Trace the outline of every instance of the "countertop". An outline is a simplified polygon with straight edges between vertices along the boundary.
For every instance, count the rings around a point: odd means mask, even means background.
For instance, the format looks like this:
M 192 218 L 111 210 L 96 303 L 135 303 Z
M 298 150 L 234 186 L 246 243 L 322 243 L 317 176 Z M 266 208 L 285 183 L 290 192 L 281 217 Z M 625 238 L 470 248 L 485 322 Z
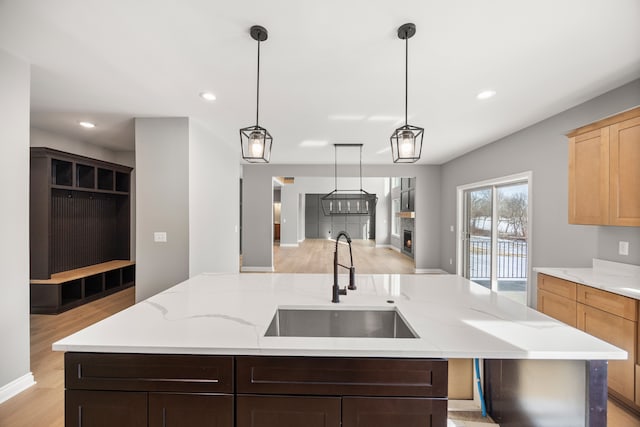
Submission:
M 588 286 L 600 289 L 617 294 L 640 300 L 640 266 L 597 259 L 592 259 L 592 268 L 563 268 L 537 267 L 532 269 L 538 273 L 542 273 Z
M 511 359 L 572 359 L 577 360 L 626 359 L 626 352 L 456 275 L 355 275 L 358 289 L 342 296 L 339 304 L 331 304 L 332 275 L 326 274 L 203 274 L 190 279 L 53 344 L 53 349 L 59 351 L 181 354 L 276 355 L 305 356 L 463 358 Z M 420 337 L 416 339 L 268 337 L 264 334 L 278 307 L 303 308 L 358 309 L 381 307 L 396 308 Z

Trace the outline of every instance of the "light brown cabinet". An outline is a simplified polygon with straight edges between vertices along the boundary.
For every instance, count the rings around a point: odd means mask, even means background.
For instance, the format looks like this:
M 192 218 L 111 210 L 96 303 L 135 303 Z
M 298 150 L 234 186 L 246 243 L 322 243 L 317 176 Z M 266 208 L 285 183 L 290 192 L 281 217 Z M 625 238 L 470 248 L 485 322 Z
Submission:
M 628 360 L 614 360 L 608 362 L 608 386 L 611 394 L 622 399 L 630 406 L 640 406 L 640 371 L 638 347 L 640 343 L 638 339 L 638 301 L 631 298 L 539 273 L 538 278 L 538 310 L 544 313 L 625 350 L 628 354 Z
M 631 401 L 635 401 L 635 340 L 637 323 L 616 315 L 592 307 L 578 302 L 578 328 L 596 337 L 606 341 L 628 352 L 628 359 L 608 361 L 608 385 L 610 389 L 615 391 Z
M 640 226 L 640 117 L 636 117 L 610 126 L 610 186 L 609 217 L 611 225 L 632 226 Z
M 640 226 L 640 166 L 640 106 L 633 109 L 578 129 L 566 134 L 569 138 L 569 224 L 584 224 L 628 226 Z
M 576 295 L 576 291 L 577 285 L 572 282 L 550 276 L 538 274 L 538 285 L 537 304 L 538 310 L 546 314 L 571 326 L 576 327 L 577 312 Z

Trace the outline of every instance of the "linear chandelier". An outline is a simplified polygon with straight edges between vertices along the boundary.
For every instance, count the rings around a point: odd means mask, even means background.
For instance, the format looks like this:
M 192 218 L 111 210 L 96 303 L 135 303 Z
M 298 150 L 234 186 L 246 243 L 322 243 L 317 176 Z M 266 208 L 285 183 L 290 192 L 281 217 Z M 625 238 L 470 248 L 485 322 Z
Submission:
M 376 210 L 377 195 L 369 193 L 362 189 L 362 148 L 363 144 L 340 144 L 336 143 L 334 146 L 334 175 L 335 189 L 320 199 L 323 212 L 325 216 L 342 215 L 369 215 Z M 359 190 L 351 189 L 338 190 L 338 174 L 337 169 L 339 148 L 355 148 L 359 148 L 359 170 L 360 186 Z

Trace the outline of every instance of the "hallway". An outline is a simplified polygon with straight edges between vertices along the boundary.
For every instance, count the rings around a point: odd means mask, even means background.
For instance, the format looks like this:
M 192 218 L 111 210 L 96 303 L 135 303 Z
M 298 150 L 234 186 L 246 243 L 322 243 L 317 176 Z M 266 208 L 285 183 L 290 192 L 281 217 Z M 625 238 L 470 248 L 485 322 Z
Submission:
M 274 245 L 274 269 L 276 273 L 333 273 L 333 254 L 335 250 L 335 241 L 326 239 L 306 239 L 297 247 L 281 247 L 277 244 Z M 374 240 L 352 240 L 353 261 L 357 273 L 377 274 L 382 273 L 411 274 L 415 273 L 415 264 L 413 259 L 393 249 L 386 247 L 380 247 L 376 248 Z M 339 250 L 339 262 L 344 265 L 349 265 L 348 248 L 344 240 L 341 240 Z

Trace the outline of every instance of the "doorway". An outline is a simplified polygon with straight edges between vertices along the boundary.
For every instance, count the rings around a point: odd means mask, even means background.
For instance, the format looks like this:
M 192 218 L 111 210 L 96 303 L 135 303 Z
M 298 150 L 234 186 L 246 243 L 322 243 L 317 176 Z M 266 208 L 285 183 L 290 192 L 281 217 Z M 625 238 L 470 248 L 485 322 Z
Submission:
M 528 304 L 528 289 L 530 249 L 530 197 L 531 173 L 526 173 L 459 187 L 458 192 L 459 228 L 460 232 L 458 273 L 472 281 L 521 303 Z

